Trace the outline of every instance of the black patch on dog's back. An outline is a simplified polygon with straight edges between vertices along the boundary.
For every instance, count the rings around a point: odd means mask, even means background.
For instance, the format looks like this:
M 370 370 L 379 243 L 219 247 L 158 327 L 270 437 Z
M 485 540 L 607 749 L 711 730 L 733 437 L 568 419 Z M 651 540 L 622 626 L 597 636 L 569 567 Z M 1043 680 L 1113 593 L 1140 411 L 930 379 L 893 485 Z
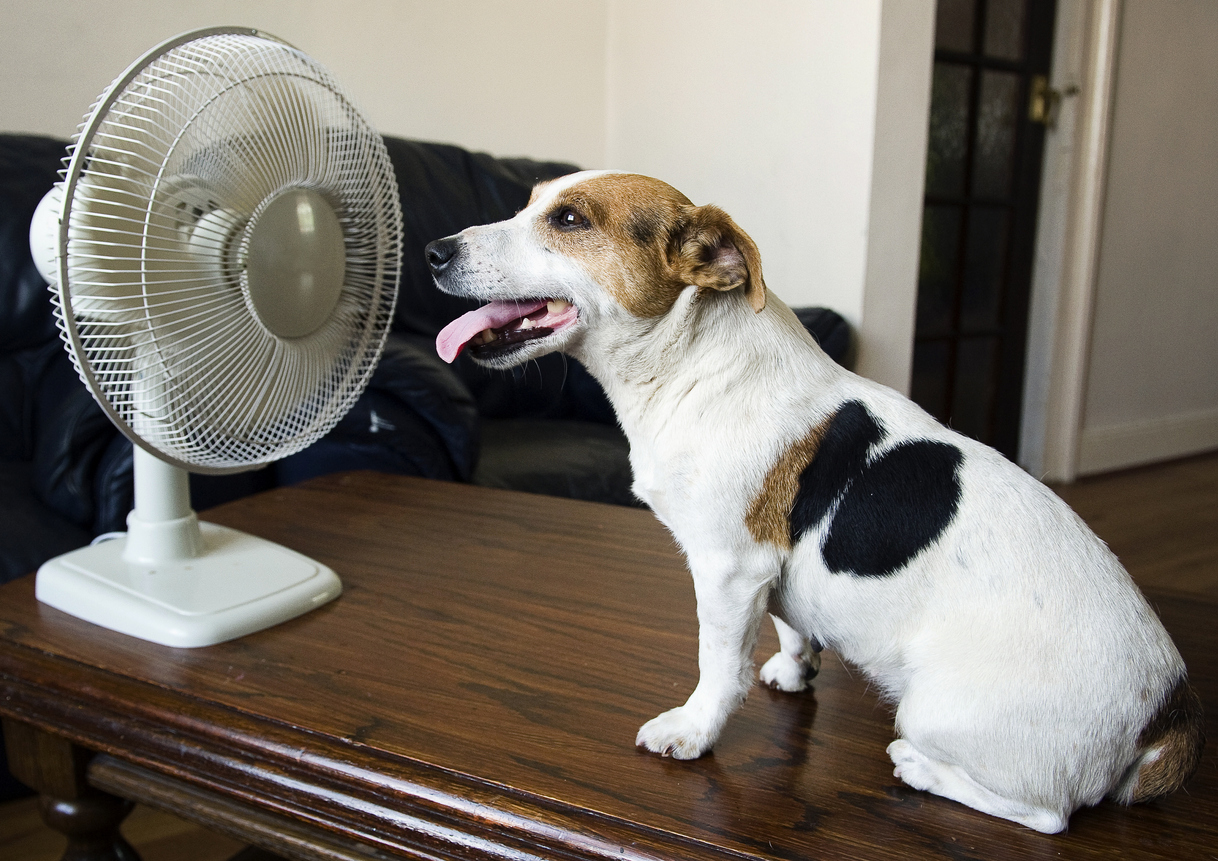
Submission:
M 837 509 L 822 549 L 825 564 L 832 571 L 871 576 L 881 576 L 895 573 L 938 537 L 954 517 L 959 503 L 960 489 L 957 472 L 962 456 L 958 448 L 942 442 L 917 441 L 899 444 L 867 466 L 850 486 Z
M 859 401 L 846 402 L 832 419 L 817 454 L 802 473 L 790 520 L 792 544 L 819 523 L 838 502 L 821 551 L 829 571 L 866 576 L 893 575 L 940 536 L 957 512 L 960 496 L 958 469 L 963 457 L 959 449 L 947 443 L 919 440 L 899 444 L 869 463 L 868 452 L 885 435 L 882 426 Z
M 831 420 L 814 458 L 800 475 L 798 488 L 790 516 L 790 532 L 792 546 L 807 531 L 820 522 L 832 505 L 865 467 L 868 449 L 883 438 L 883 430 L 863 404 L 857 401 L 850 401 L 843 404 Z

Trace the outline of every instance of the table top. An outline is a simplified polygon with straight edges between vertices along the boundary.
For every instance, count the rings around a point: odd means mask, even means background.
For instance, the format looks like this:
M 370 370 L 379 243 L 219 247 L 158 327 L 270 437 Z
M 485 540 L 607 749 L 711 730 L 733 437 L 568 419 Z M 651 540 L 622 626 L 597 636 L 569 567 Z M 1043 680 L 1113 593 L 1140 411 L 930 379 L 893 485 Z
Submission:
M 884 750 L 893 735 L 891 713 L 857 672 L 828 652 L 809 693 L 788 696 L 757 685 L 710 755 L 690 763 L 639 752 L 632 742 L 641 723 L 684 700 L 697 680 L 693 585 L 672 539 L 647 511 L 370 473 L 349 473 L 261 494 L 214 509 L 204 518 L 273 539 L 332 566 L 345 581 L 344 596 L 304 617 L 228 644 L 176 651 L 97 628 L 35 602 L 32 576 L 0 587 L 0 712 L 49 729 L 94 749 L 391 851 L 500 857 L 663 858 L 1213 858 L 1218 851 L 1218 774 L 1212 744 L 1187 791 L 1128 809 L 1108 802 L 1076 813 L 1066 834 L 1045 836 L 900 785 Z M 1150 596 L 1184 656 L 1206 707 L 1210 739 L 1218 706 L 1218 629 L 1213 603 L 1157 592 Z M 777 646 L 767 633 L 759 659 Z

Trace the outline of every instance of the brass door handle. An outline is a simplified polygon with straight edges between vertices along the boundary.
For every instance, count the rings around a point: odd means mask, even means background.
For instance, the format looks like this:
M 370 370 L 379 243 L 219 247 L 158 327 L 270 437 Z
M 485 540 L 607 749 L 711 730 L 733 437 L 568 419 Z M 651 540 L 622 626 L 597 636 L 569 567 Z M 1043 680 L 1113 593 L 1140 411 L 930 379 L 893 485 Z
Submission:
M 1079 87 L 1071 85 L 1064 90 L 1058 90 L 1050 86 L 1046 75 L 1036 75 L 1032 78 L 1028 109 L 1028 117 L 1030 121 L 1052 128 L 1056 121 L 1059 107 L 1063 97 L 1076 95 L 1079 91 Z

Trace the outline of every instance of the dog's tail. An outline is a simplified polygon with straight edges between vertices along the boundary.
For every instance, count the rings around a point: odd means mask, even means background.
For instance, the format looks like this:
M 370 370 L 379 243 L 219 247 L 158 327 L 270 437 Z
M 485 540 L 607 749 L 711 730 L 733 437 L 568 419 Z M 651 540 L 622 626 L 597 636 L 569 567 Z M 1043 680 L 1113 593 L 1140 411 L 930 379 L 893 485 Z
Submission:
M 1156 713 L 1142 730 L 1138 740 L 1139 756 L 1127 770 L 1111 796 L 1125 804 L 1143 802 L 1170 793 L 1181 787 L 1192 775 L 1200 763 L 1204 741 L 1203 715 L 1200 699 L 1182 675 Z

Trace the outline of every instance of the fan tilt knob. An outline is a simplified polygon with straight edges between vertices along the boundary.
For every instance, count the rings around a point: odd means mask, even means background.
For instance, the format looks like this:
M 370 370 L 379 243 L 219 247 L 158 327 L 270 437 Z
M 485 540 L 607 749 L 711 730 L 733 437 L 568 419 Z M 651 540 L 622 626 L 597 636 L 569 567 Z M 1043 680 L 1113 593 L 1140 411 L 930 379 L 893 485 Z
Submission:
M 346 259 L 342 228 L 334 209 L 324 196 L 309 188 L 295 187 L 278 193 L 260 205 L 246 227 L 244 241 L 245 277 L 243 285 L 249 302 L 264 327 L 281 338 L 300 338 L 315 332 L 331 315 L 338 302 L 344 283 Z

